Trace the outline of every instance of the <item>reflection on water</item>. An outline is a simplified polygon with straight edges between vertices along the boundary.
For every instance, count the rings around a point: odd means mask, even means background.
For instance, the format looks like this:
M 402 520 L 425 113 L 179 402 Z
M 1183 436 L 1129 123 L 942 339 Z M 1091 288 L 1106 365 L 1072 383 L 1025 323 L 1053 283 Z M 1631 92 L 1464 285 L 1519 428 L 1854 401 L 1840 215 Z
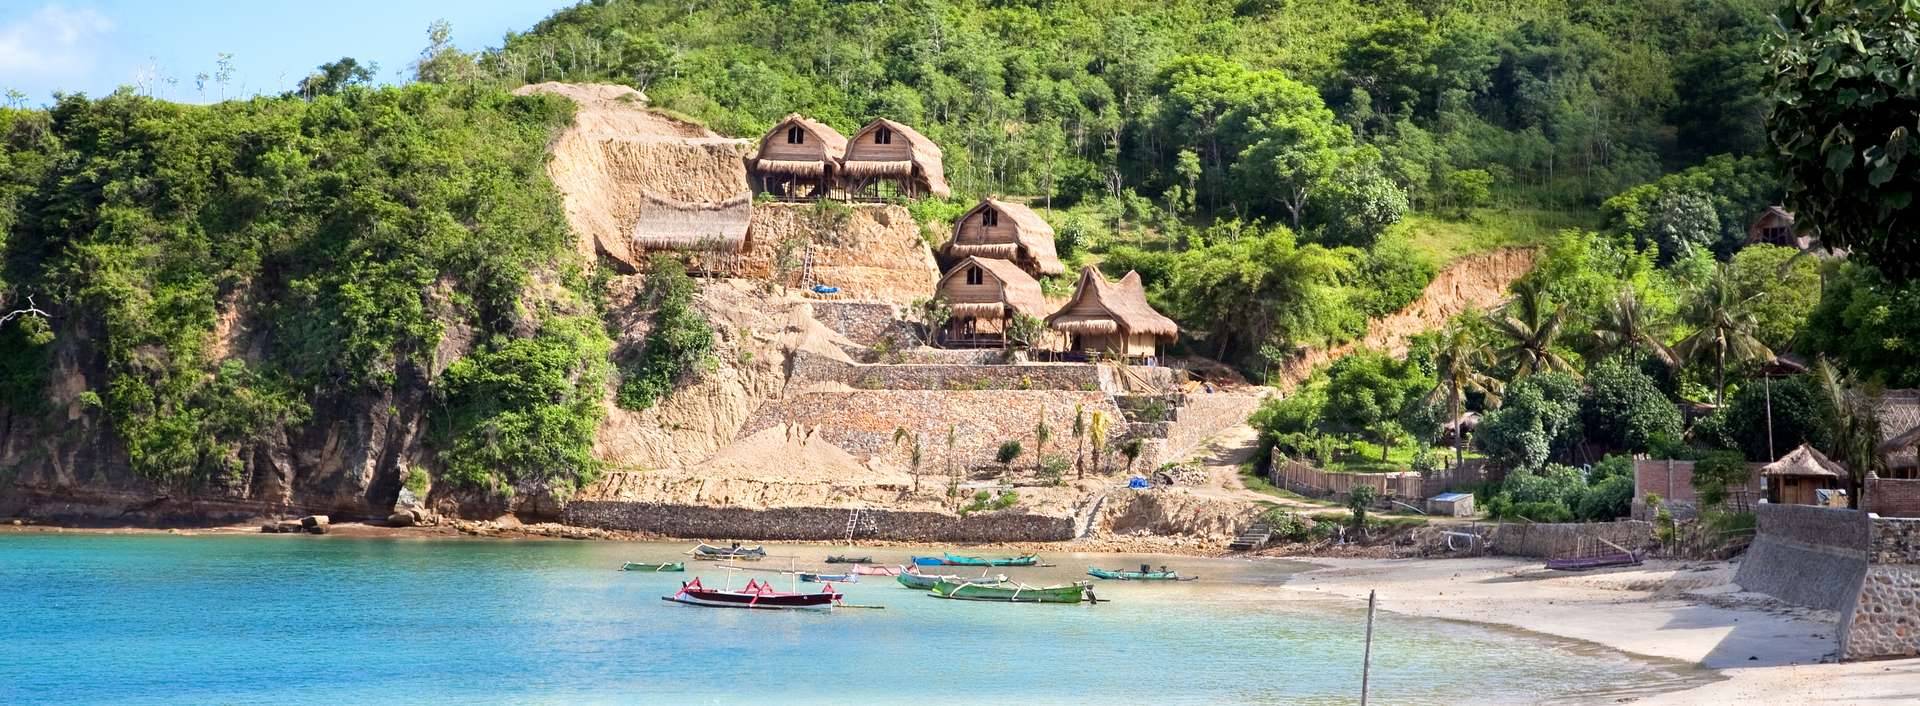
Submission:
M 347 539 L 292 536 L 226 537 L 0 535 L 0 703 L 373 703 L 408 702 L 891 703 L 928 698 L 1050 704 L 1113 700 L 1158 703 L 1349 703 L 1357 700 L 1363 611 L 1276 590 L 1298 563 L 1043 553 L 1053 567 L 991 569 L 1035 585 L 1082 579 L 1087 566 L 1168 565 L 1203 580 L 1178 584 L 1099 582 L 1100 606 L 1016 605 L 937 600 L 875 575 L 843 587 L 849 602 L 886 608 L 812 613 L 706 609 L 659 601 L 692 575 L 722 584 L 728 572 L 694 561 L 684 574 L 619 572 L 620 562 L 672 560 L 690 544 Z M 1578 645 L 1467 624 L 1381 614 L 1377 620 L 1372 691 L 1379 703 L 1533 702 L 1558 698 L 1592 699 L 1680 685 L 1704 676 Z M 762 567 L 813 566 L 836 548 L 774 546 Z M 903 563 L 909 551 L 861 548 L 855 553 Z

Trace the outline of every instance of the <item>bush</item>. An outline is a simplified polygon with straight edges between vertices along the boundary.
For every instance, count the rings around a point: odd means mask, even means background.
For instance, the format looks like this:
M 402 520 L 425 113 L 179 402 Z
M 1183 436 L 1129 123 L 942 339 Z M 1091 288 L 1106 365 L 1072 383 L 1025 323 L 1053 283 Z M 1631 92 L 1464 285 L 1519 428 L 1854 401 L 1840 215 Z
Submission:
M 444 410 L 444 425 L 436 436 L 445 477 L 459 484 L 505 492 L 515 483 L 557 480 L 577 487 L 591 481 L 601 465 L 592 455 L 593 438 L 605 413 L 600 400 L 610 371 L 606 360 L 611 344 L 599 322 L 583 316 L 551 319 L 530 339 L 498 339 L 449 367 L 435 389 Z
M 672 392 L 679 380 L 696 369 L 710 354 L 716 338 L 711 325 L 692 305 L 695 285 L 680 262 L 665 255 L 656 255 L 651 259 L 645 295 L 654 309 L 652 326 L 638 361 L 622 368 L 622 382 L 615 401 L 623 410 L 646 410 Z
M 1611 448 L 1634 453 L 1645 453 L 1664 443 L 1670 443 L 1682 437 L 1682 421 L 1678 410 L 1656 386 L 1653 379 L 1628 362 L 1615 358 L 1600 362 L 1588 373 L 1586 393 L 1581 402 L 1581 411 L 1587 438 Z
M 1590 486 L 1580 499 L 1574 513 L 1579 520 L 1596 522 L 1613 520 L 1631 514 L 1631 502 L 1634 492 L 1634 480 L 1629 476 L 1611 475 Z
M 1578 441 L 1580 432 L 1577 422 L 1580 409 L 1580 388 L 1578 382 L 1565 373 L 1543 373 L 1526 377 L 1513 384 L 1503 406 L 1487 414 L 1473 433 L 1491 460 L 1507 468 L 1531 470 L 1541 468 L 1549 458 L 1562 453 Z
M 1718 506 L 1726 500 L 1730 489 L 1743 485 L 1750 476 L 1745 460 L 1739 452 L 1723 450 L 1708 453 L 1695 462 L 1691 483 L 1703 508 Z

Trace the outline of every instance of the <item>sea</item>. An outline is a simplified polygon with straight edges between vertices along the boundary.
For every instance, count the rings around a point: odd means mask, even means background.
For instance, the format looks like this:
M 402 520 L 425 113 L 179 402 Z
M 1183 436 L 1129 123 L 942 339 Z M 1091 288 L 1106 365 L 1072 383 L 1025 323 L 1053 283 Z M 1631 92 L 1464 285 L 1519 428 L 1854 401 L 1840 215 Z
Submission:
M 1169 566 L 1201 580 L 1179 583 L 1097 582 L 1098 605 L 1004 604 L 942 600 L 876 575 L 836 586 L 856 608 L 809 612 L 704 608 L 660 600 L 696 575 L 709 586 L 763 578 L 785 588 L 818 589 L 779 573 L 734 571 L 688 560 L 686 573 L 620 572 L 622 562 L 679 560 L 692 543 L 652 543 L 221 535 L 64 533 L 0 533 L 0 704 L 619 704 L 882 704 L 921 703 L 1066 704 L 1358 704 L 1366 629 L 1365 602 L 1324 598 L 1278 588 L 1307 565 L 1293 562 L 1045 552 L 1045 567 L 991 569 L 1035 586 L 1084 579 L 1087 567 Z M 1372 704 L 1607 702 L 1699 684 L 1713 675 L 1686 666 L 1638 658 L 1586 644 L 1493 627 L 1378 612 L 1367 684 Z M 761 570 L 823 568 L 826 554 L 859 554 L 890 564 L 942 550 L 769 545 Z

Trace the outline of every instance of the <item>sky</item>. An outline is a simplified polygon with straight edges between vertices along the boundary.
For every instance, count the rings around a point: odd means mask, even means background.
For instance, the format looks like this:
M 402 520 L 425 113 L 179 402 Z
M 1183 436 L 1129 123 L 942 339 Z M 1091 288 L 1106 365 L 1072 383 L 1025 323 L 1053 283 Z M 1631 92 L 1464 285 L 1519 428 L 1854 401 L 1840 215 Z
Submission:
M 451 22 L 454 44 L 467 51 L 498 45 L 507 31 L 524 31 L 560 7 L 572 5 L 576 0 L 145 0 L 0 0 L 0 91 L 17 90 L 27 95 L 28 106 L 47 105 L 55 92 L 78 92 L 98 97 L 128 84 L 160 98 L 195 103 L 289 90 L 318 65 L 345 56 L 378 63 L 381 83 L 399 82 L 426 43 L 427 26 L 437 18 Z M 210 80 L 197 88 L 195 74 L 216 74 L 219 53 L 231 53 L 232 77 L 224 87 Z

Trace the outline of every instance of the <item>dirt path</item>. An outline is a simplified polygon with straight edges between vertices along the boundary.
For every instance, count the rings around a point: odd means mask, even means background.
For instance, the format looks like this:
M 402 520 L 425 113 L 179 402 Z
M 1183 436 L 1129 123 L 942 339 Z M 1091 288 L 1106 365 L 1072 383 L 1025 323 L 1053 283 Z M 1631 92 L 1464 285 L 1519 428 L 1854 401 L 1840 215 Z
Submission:
M 1204 486 L 1178 486 L 1175 490 L 1203 498 L 1252 502 L 1270 502 L 1288 506 L 1319 507 L 1308 503 L 1264 494 L 1246 488 L 1241 478 L 1240 467 L 1254 459 L 1259 449 L 1258 431 L 1244 421 L 1222 431 L 1207 442 L 1199 456 L 1209 479 Z

